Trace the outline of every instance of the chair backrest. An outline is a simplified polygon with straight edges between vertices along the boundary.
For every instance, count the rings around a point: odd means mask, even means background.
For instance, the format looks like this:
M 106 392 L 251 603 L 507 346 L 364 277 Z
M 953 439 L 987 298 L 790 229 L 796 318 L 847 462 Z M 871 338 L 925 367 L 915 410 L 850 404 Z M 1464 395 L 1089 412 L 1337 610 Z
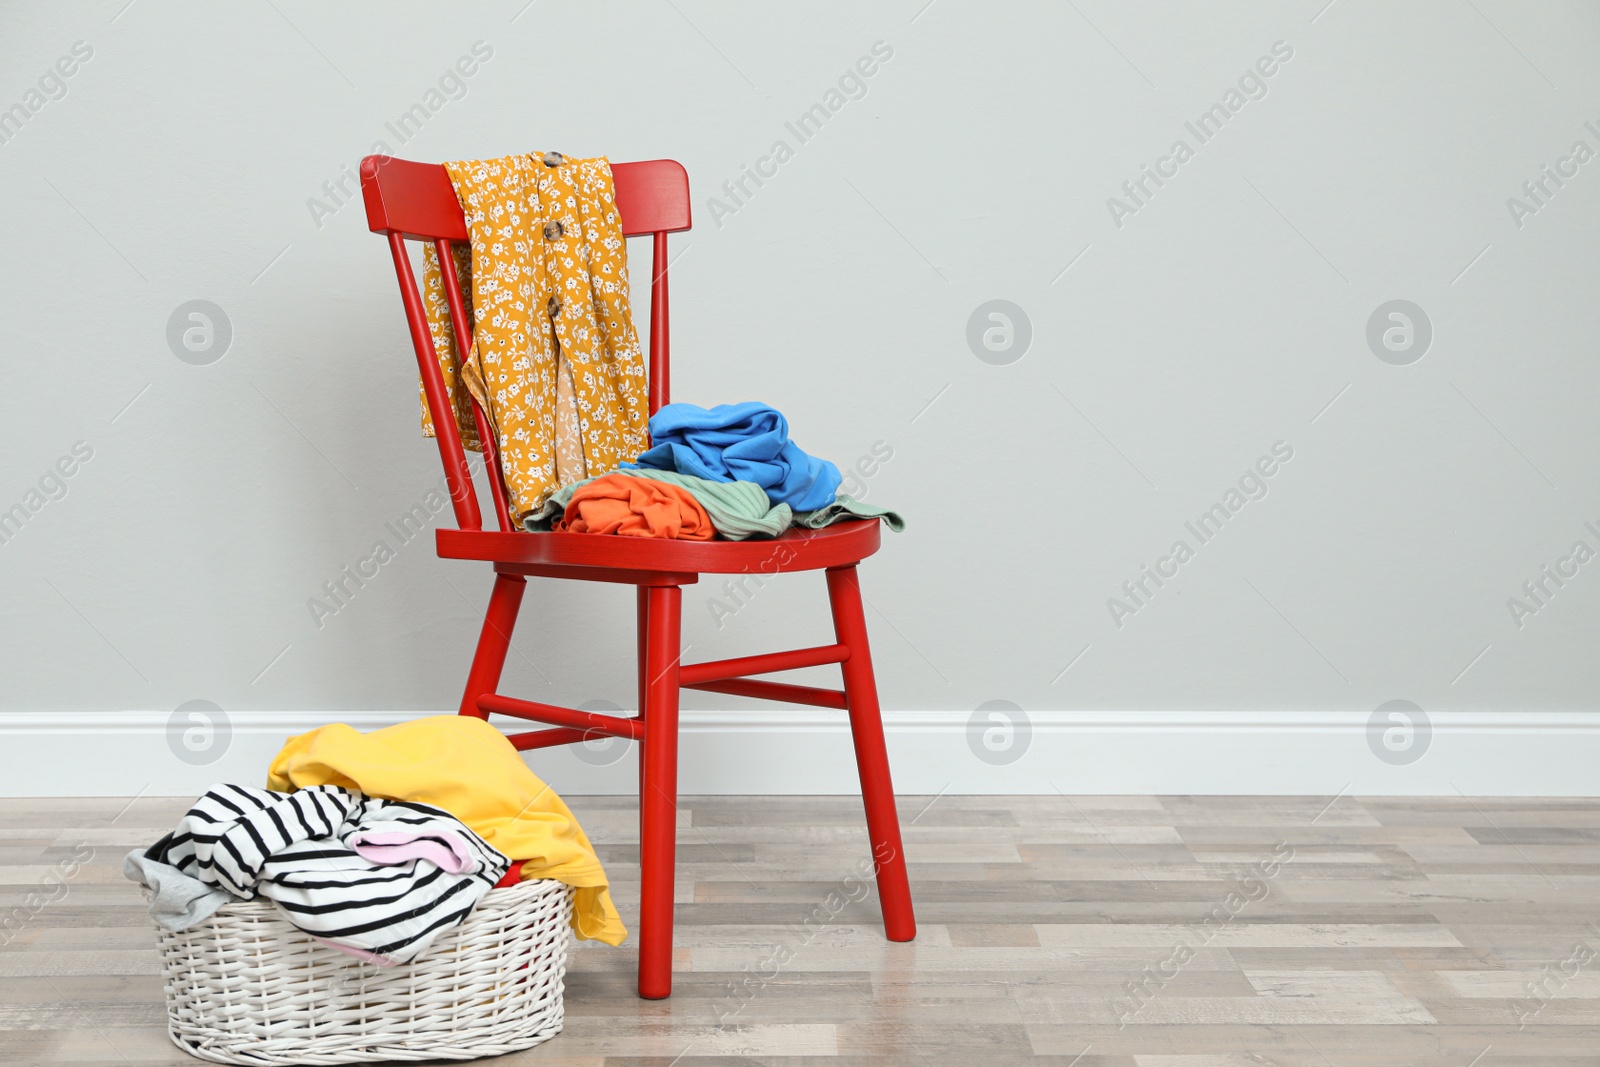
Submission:
M 408 240 L 428 241 L 436 247 L 441 263 L 450 263 L 453 247 L 469 239 L 462 211 L 444 167 L 373 154 L 363 159 L 359 172 L 370 230 L 388 236 L 419 369 L 458 524 L 462 530 L 481 530 L 482 520 L 462 442 L 445 389 L 420 292 L 404 242 Z M 649 410 L 652 415 L 670 399 L 667 234 L 687 230 L 691 225 L 688 177 L 682 165 L 670 159 L 612 164 L 616 200 L 625 236 L 652 236 L 651 306 L 648 365 Z M 494 438 L 485 415 L 474 399 L 471 405 L 488 472 L 498 522 L 502 531 L 513 528 Z M 461 352 L 470 344 L 472 329 L 454 271 L 444 270 L 444 287 Z

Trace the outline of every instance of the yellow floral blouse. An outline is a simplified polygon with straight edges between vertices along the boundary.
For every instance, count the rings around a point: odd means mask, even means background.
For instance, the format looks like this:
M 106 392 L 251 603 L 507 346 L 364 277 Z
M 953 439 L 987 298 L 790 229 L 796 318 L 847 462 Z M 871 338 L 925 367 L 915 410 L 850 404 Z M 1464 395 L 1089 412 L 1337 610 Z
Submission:
M 478 397 L 496 436 L 512 514 L 518 524 L 560 486 L 609 471 L 647 449 L 648 402 L 645 367 L 631 313 L 624 241 L 607 159 L 569 159 L 550 153 L 444 164 L 466 217 L 470 247 L 452 249 L 474 340 L 463 361 L 451 320 L 438 257 L 432 245 L 425 245 L 424 302 L 441 369 L 464 446 L 481 452 L 468 394 Z M 432 437 L 434 431 L 425 396 L 422 401 L 423 433 Z

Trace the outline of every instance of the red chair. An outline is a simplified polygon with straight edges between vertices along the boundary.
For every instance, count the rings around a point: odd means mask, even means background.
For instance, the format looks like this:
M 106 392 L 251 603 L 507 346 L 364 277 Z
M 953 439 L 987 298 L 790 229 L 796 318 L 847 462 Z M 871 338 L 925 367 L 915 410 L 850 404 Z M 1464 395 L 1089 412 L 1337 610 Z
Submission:
M 444 167 L 370 155 L 359 169 L 369 227 L 388 238 L 458 528 L 435 531 L 440 557 L 491 562 L 497 574 L 459 710 L 464 715 L 502 714 L 546 724 L 549 728 L 512 736 L 513 745 L 523 750 L 577 743 L 597 733 L 640 742 L 641 889 L 638 990 L 641 997 L 657 999 L 671 994 L 679 691 L 686 688 L 848 710 L 886 934 L 891 941 L 913 940 L 915 924 L 856 569 L 856 565 L 879 548 L 879 521 L 848 521 L 815 531 L 792 530 L 772 541 L 690 542 L 568 533 L 530 533 L 514 528 L 492 434 L 475 401 L 472 406 L 490 477 L 498 530 L 485 531 L 462 443 L 453 419 L 405 241 L 431 241 L 448 264 L 452 245 L 469 240 L 462 212 Z M 620 717 L 538 703 L 496 693 L 528 576 L 636 585 L 639 715 Z M 824 570 L 836 637 L 832 645 L 694 664 L 680 663 L 681 586 L 697 583 L 701 573 L 761 573 Z M 691 228 L 688 174 L 676 161 L 657 160 L 613 165 L 617 204 L 627 236 L 652 235 L 653 247 L 648 382 L 651 414 L 669 401 L 667 235 Z M 839 662 L 844 690 L 807 687 L 746 676 Z M 472 334 L 453 272 L 445 271 L 446 296 L 463 352 Z

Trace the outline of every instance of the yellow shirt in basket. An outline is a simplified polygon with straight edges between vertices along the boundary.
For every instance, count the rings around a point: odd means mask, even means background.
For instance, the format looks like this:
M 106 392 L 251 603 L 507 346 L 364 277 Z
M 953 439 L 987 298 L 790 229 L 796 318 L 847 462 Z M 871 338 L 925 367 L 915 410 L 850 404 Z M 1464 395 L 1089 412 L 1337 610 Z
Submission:
M 330 784 L 381 798 L 430 804 L 451 813 L 509 859 L 522 862 L 522 879 L 551 878 L 575 887 L 573 927 L 579 937 L 618 945 L 627 934 L 610 896 L 605 871 L 581 826 L 561 798 L 532 772 L 506 737 L 485 721 L 472 716 L 446 715 L 420 719 L 364 734 L 345 724 L 328 725 L 290 739 L 270 764 L 267 788 L 280 791 Z

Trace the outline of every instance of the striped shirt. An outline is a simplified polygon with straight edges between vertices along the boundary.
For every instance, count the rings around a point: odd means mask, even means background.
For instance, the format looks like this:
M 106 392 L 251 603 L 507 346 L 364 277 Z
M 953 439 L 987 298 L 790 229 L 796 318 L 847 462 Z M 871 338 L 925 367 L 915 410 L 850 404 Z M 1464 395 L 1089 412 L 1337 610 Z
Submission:
M 506 872 L 511 862 L 448 812 L 425 804 L 377 799 L 326 784 L 286 794 L 220 783 L 201 796 L 173 831 L 150 848 L 145 855 L 242 899 L 268 898 L 298 928 L 336 948 L 385 966 L 420 956 L 440 933 L 458 925 Z

